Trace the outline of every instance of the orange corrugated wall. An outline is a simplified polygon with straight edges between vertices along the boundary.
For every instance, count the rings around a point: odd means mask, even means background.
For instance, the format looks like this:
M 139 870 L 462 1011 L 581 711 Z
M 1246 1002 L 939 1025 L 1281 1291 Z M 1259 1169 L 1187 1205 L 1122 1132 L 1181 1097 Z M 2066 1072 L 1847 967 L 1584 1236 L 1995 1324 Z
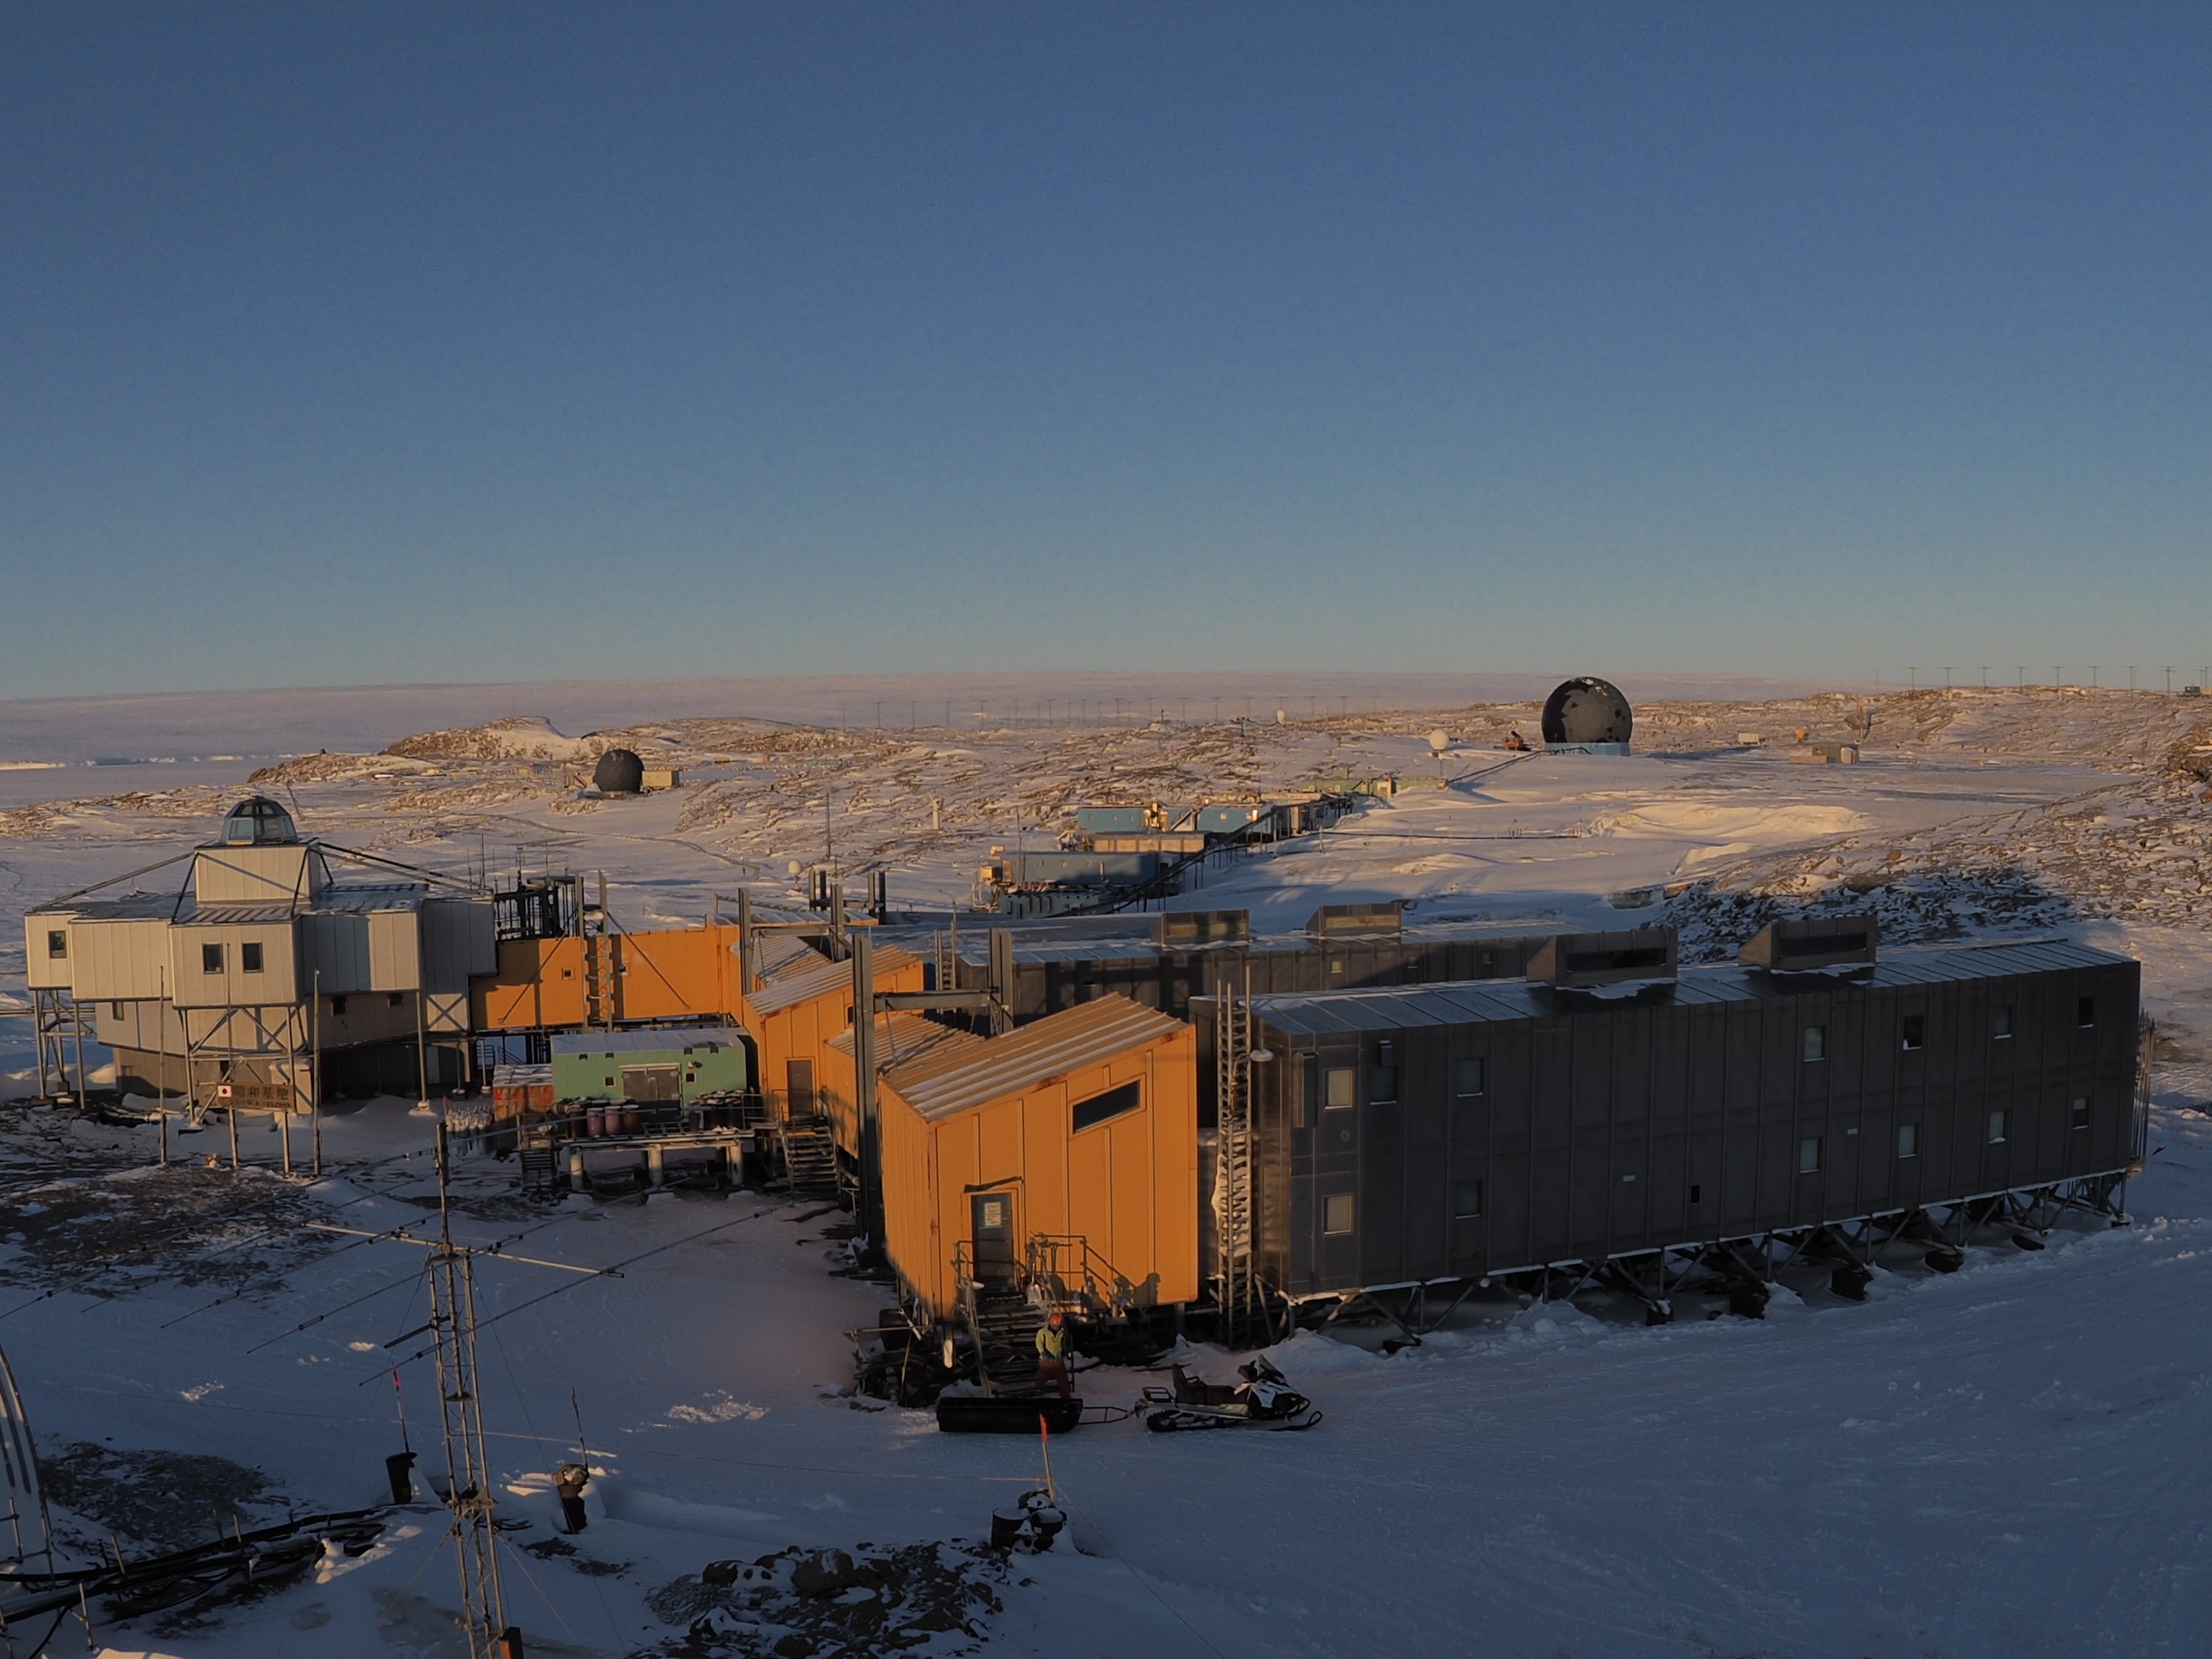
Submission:
M 808 1000 L 763 1014 L 746 1005 L 740 1010 L 740 1020 L 757 1043 L 761 1073 L 760 1084 L 770 1116 L 779 1118 L 788 1115 L 787 1066 L 793 1058 L 812 1061 L 818 1109 L 825 1069 L 842 1060 L 826 1047 L 830 1037 L 851 1030 L 852 996 L 849 978 L 846 981 Z M 874 981 L 877 992 L 921 992 L 924 988 L 924 963 L 915 959 L 897 968 L 878 968 Z M 849 1102 L 851 1060 L 841 1060 Z
M 614 1018 L 617 1020 L 738 1018 L 737 945 L 740 932 L 734 924 L 719 923 L 696 928 L 629 933 L 610 936 L 616 964 Z M 581 1025 L 586 1017 L 583 939 L 572 938 L 501 942 L 497 971 L 471 981 L 472 1014 L 478 1031 Z
M 1186 1027 L 1020 1093 L 1003 1097 L 935 1123 L 925 1121 L 887 1085 L 881 1091 L 887 1253 L 908 1285 L 940 1316 L 954 1306 L 953 1247 L 969 1237 L 971 1195 L 986 1186 L 1013 1194 L 1018 1238 L 1040 1234 L 1083 1236 L 1094 1253 L 1137 1286 L 1139 1304 L 1195 1301 L 1199 1288 L 1198 1116 L 1195 1031 Z M 1143 1107 L 1077 1133 L 1071 1126 L 1073 1103 L 1139 1078 L 1146 1083 Z

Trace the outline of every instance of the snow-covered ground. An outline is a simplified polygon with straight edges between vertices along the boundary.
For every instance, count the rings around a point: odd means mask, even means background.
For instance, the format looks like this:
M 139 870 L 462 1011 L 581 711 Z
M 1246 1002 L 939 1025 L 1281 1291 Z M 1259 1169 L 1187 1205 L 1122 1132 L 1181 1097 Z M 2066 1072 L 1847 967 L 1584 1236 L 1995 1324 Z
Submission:
M 824 730 L 730 716 L 636 720 L 621 738 L 687 767 L 685 789 L 630 802 L 578 797 L 579 728 L 525 708 L 500 727 L 446 727 L 373 754 L 312 754 L 271 776 L 313 834 L 434 866 L 604 866 L 626 925 L 695 920 L 738 884 L 790 901 L 789 863 L 831 849 L 847 869 L 889 868 L 895 902 L 940 910 L 961 896 L 990 845 L 1044 844 L 1065 805 L 1215 794 L 1396 770 L 1406 787 L 1327 834 L 1218 872 L 1195 902 L 1250 906 L 1262 928 L 1296 928 L 1318 902 L 1400 896 L 1419 920 L 1674 921 L 1693 953 L 1732 941 L 1774 906 L 1875 906 L 1891 939 L 2060 932 L 2136 951 L 2167 1040 L 2150 1170 L 2130 1189 L 2132 1227 L 2061 1231 L 2045 1251 L 1978 1250 L 1955 1277 L 1898 1268 L 1853 1306 L 1806 1282 L 1758 1322 L 1692 1317 L 1650 1331 L 1568 1307 L 1471 1306 L 1455 1328 L 1389 1356 L 1307 1334 L 1277 1357 L 1328 1415 L 1310 1434 L 1150 1437 L 1133 1422 L 1079 1431 L 1053 1447 L 1073 1546 L 1006 1564 L 963 1551 L 1041 1471 L 1035 1443 L 938 1436 L 928 1416 L 849 1399 L 850 1329 L 874 1322 L 882 1289 L 833 1274 L 836 1217 L 743 1194 L 540 1207 L 514 1195 L 507 1164 L 465 1163 L 459 1232 L 555 1261 L 635 1266 L 592 1279 L 512 1261 L 483 1265 L 483 1381 L 512 1532 L 506 1595 L 536 1654 L 796 1653 L 1757 1655 L 1778 1659 L 2197 1652 L 2206 1625 L 2204 1380 L 2212 1351 L 2212 1072 L 2197 1064 L 2212 1016 L 2197 703 L 2143 695 L 1972 691 L 1875 699 L 1862 767 L 1793 767 L 1781 752 L 1799 726 L 1832 743 L 1863 718 L 1856 697 L 1643 705 L 1635 757 L 1508 758 L 1491 745 L 1535 721 L 1527 703 L 1120 726 Z M 375 1501 L 398 1437 L 386 1342 L 422 1322 L 418 1250 L 302 1231 L 313 1215 L 374 1231 L 428 1214 L 425 1120 L 380 1101 L 331 1119 L 320 1184 L 198 1165 L 217 1134 L 180 1139 L 180 1163 L 151 1172 L 152 1134 L 11 1109 L 0 1133 L 0 1334 L 83 1536 L 152 1546 L 203 1511 L 342 1508 Z M 458 1654 L 442 1511 L 426 1507 L 372 1553 L 199 1621 L 99 1631 L 118 1650 L 211 1656 Z M 202 836 L 232 791 L 199 784 L 106 799 L 32 790 L 0 822 L 8 989 L 21 995 L 20 908 Z M 868 1544 L 906 1600 L 883 1628 L 772 1595 L 763 1620 L 695 1579 L 708 1562 Z M 596 1470 L 589 1531 L 560 1537 L 548 1476 L 574 1449 L 580 1417 Z M 434 1447 L 427 1361 L 400 1374 L 414 1444 Z M 1147 1377 L 1104 1371 L 1084 1378 L 1090 1398 L 1126 1402 Z

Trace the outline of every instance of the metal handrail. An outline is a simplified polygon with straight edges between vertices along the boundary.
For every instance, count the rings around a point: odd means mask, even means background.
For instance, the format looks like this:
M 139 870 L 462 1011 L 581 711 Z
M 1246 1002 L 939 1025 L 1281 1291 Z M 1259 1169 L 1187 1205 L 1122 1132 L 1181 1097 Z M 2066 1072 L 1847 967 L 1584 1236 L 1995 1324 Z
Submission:
M 1050 1310 L 1124 1316 L 1134 1306 L 1135 1285 L 1090 1245 L 1086 1236 L 1035 1234 L 1029 1238 L 1025 1252 L 1024 1272 L 1030 1293 Z

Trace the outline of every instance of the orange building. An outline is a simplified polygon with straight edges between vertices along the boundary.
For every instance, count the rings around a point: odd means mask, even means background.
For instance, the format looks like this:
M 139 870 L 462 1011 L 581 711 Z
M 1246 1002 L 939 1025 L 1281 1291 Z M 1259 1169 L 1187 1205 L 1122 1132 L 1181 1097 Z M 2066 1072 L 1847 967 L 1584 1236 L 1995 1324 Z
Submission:
M 721 1020 L 735 1017 L 738 1007 L 738 929 L 734 924 L 713 923 L 692 928 L 502 941 L 498 944 L 496 972 L 471 981 L 471 1012 L 477 1031 L 568 1028 L 654 1020 Z
M 933 1042 L 882 1071 L 878 1085 L 887 1253 L 907 1287 L 935 1318 L 953 1314 L 963 1279 L 1001 1286 L 1049 1279 L 1053 1293 L 1075 1292 L 1115 1310 L 1195 1300 L 1199 1286 L 1199 1180 L 1195 1030 L 1188 1024 L 1117 995 L 1100 996 L 994 1038 Z
M 788 953 L 765 972 L 765 983 L 740 999 L 740 1019 L 757 1044 L 758 1080 L 770 1117 L 807 1116 L 820 1109 L 817 1083 L 829 1042 L 841 1031 L 849 1032 L 852 1020 L 854 968 L 849 961 L 831 961 L 809 951 Z M 873 951 L 873 990 L 878 993 L 920 992 L 924 988 L 924 963 L 896 945 L 883 945 Z
M 853 1055 L 853 1034 L 849 1026 L 827 1042 L 816 1081 L 817 1104 L 830 1120 L 836 1146 L 848 1158 L 858 1159 L 859 1149 L 856 1076 Z M 971 1032 L 939 1024 L 916 1013 L 900 1012 L 879 1016 L 877 1038 L 878 1073 L 939 1052 L 985 1043 L 986 1039 Z

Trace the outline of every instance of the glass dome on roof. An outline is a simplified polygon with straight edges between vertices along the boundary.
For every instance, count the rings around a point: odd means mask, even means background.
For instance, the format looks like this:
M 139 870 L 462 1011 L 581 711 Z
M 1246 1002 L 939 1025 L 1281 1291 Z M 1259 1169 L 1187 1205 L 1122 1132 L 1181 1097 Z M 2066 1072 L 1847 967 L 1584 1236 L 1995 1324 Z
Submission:
M 296 845 L 300 839 L 293 818 L 281 805 L 264 796 L 256 795 L 240 801 L 229 811 L 223 823 L 221 839 L 225 845 Z

